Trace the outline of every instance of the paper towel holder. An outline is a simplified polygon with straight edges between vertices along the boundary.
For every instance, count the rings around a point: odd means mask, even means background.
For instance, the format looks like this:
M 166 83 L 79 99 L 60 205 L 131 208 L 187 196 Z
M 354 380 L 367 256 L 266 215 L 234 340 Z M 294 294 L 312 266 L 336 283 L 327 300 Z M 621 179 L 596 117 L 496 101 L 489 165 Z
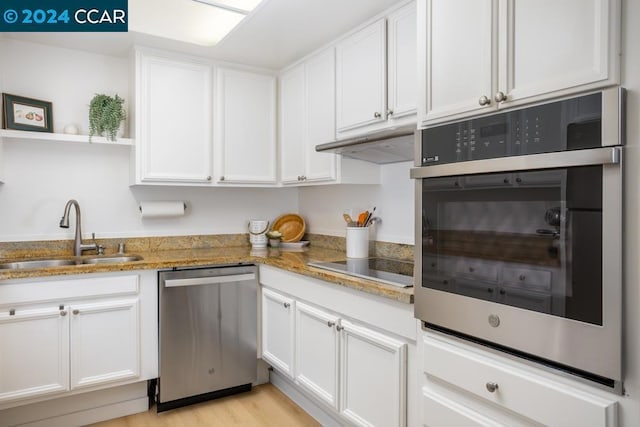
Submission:
M 186 212 L 187 206 L 186 202 L 183 202 L 183 207 Z M 142 206 L 140 205 L 137 207 L 139 208 L 139 212 L 142 213 Z

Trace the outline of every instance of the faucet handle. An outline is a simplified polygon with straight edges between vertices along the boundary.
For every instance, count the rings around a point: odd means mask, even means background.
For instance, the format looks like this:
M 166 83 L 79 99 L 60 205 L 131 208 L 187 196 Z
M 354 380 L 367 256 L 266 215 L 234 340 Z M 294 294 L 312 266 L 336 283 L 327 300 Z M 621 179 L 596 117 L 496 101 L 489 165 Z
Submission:
M 125 243 L 119 243 L 118 246 L 118 254 L 124 254 L 125 252 Z
M 104 249 L 105 249 L 104 245 L 97 245 L 97 254 L 100 255 L 104 255 Z

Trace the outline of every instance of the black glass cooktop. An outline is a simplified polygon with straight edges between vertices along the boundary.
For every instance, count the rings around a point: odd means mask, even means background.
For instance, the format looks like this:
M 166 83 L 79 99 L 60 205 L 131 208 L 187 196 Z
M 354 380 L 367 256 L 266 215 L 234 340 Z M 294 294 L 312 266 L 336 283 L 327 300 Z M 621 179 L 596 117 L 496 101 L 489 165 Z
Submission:
M 343 261 L 325 262 L 309 262 L 308 265 L 349 275 L 377 281 L 400 287 L 413 287 L 413 263 L 411 262 L 382 258 L 370 258 L 354 259 L 349 258 Z

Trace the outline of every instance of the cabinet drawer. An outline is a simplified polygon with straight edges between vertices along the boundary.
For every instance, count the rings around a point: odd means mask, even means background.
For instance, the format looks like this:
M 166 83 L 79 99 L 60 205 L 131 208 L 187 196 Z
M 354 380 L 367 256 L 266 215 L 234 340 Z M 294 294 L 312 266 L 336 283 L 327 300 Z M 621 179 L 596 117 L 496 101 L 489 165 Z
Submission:
M 537 422 L 548 425 L 614 426 L 616 420 L 617 402 L 603 399 L 599 397 L 551 380 L 524 369 L 496 360 L 497 356 L 457 344 L 452 344 L 433 336 L 424 334 L 424 350 L 423 369 L 428 377 L 466 391 L 479 400 L 493 403 Z M 492 392 L 488 391 L 492 384 L 498 387 Z
M 433 392 L 427 389 L 423 389 L 422 394 L 422 422 L 424 426 L 434 427 L 439 426 L 474 427 L 500 427 L 500 424 L 481 415 L 471 409 L 464 406 L 450 399 Z
M 521 268 L 504 267 L 502 271 L 502 276 L 503 282 L 513 284 L 521 285 L 525 287 L 535 288 L 543 290 L 551 290 L 551 272 L 547 270 L 536 270 Z
M 137 294 L 139 289 L 139 276 L 135 274 L 123 276 L 88 277 L 68 279 L 57 279 L 5 284 L 0 284 L 0 306 L 28 303 L 42 303 L 54 301 L 59 302 L 70 299 L 116 296 Z

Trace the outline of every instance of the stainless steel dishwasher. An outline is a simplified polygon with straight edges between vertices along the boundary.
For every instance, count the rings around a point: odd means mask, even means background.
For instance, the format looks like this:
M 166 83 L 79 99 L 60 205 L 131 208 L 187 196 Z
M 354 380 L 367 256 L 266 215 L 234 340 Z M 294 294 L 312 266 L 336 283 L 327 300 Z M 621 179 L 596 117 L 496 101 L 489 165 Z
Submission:
M 159 388 L 157 408 L 159 412 L 210 399 L 249 390 L 257 375 L 257 267 L 253 265 L 236 265 L 232 266 L 216 266 L 159 272 Z

